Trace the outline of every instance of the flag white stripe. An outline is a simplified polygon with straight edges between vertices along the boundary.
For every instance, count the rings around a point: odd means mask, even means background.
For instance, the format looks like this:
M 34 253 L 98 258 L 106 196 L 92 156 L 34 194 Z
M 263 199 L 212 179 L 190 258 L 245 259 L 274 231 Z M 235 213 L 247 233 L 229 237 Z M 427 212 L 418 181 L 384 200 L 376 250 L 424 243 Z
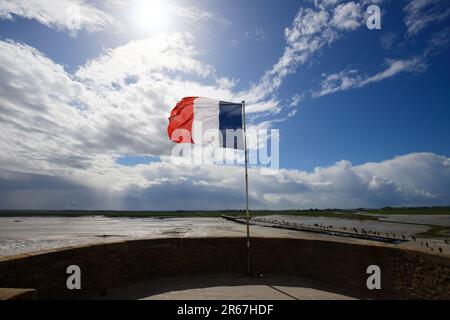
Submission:
M 192 131 L 192 136 L 194 143 L 199 144 L 206 145 L 212 143 L 214 139 L 210 136 L 205 136 L 205 132 L 208 130 L 214 130 L 218 133 L 220 127 L 219 120 L 219 116 L 220 112 L 219 107 L 219 102 L 220 101 L 206 98 L 196 98 L 194 101 L 194 121 Z

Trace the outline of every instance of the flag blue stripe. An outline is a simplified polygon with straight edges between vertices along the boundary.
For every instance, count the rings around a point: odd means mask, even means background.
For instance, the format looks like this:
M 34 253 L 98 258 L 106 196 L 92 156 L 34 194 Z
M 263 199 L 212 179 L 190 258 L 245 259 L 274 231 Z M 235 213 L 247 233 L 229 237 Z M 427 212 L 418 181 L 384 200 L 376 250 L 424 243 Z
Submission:
M 219 130 L 221 131 L 223 139 L 221 146 L 224 147 L 226 146 L 226 130 L 243 130 L 242 108 L 242 104 L 231 103 L 227 102 L 219 101 Z M 243 149 L 243 136 L 239 135 L 234 141 L 234 149 Z

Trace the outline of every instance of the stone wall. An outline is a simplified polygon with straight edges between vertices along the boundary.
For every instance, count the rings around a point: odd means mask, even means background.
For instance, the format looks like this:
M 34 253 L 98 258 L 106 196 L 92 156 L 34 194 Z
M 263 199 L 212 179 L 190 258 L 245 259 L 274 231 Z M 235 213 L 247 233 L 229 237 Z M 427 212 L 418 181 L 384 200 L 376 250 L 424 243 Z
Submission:
M 38 298 L 43 299 L 80 299 L 100 294 L 111 289 L 156 278 L 195 276 L 220 274 L 241 275 L 246 274 L 246 238 L 173 238 L 162 239 L 126 241 L 111 244 L 91 245 L 53 250 L 32 254 L 26 254 L 5 259 L 0 258 L 0 288 L 25 288 L 36 289 Z M 316 281 L 329 288 L 361 298 L 386 299 L 450 299 L 450 258 L 422 252 L 400 249 L 393 246 L 363 245 L 339 242 L 296 239 L 253 238 L 252 243 L 252 274 L 257 275 L 262 274 L 298 276 Z M 67 274 L 66 270 L 69 265 L 78 265 L 82 271 L 82 290 L 69 291 L 66 287 Z M 366 270 L 369 265 L 379 265 L 382 273 L 382 290 L 369 291 L 366 286 L 367 275 Z

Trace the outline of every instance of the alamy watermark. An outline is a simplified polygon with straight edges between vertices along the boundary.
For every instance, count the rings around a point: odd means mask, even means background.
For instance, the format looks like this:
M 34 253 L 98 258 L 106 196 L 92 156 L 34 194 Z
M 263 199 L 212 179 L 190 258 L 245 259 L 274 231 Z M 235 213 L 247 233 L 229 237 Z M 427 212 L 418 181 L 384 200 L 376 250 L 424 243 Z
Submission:
M 367 268 L 366 273 L 370 275 L 367 280 L 366 283 L 368 289 L 371 290 L 381 290 L 381 270 L 379 266 L 377 265 L 372 265 Z
M 367 15 L 368 15 L 366 24 L 368 29 L 371 30 L 380 30 L 381 28 L 381 10 L 380 6 L 376 5 L 370 5 L 367 9 Z
M 231 165 L 236 164 L 241 165 L 245 164 L 245 156 L 244 133 L 242 129 L 221 131 L 217 129 L 209 129 L 203 130 L 203 124 L 200 122 L 194 122 L 192 136 L 190 130 L 178 129 L 173 132 L 171 140 L 182 142 L 173 146 L 171 154 L 172 160 L 175 164 L 224 164 Z M 247 134 L 248 165 L 260 168 L 262 175 L 274 175 L 280 166 L 280 134 L 278 129 L 259 129 L 249 128 Z M 190 143 L 194 140 L 194 144 Z
M 70 276 L 67 278 L 66 285 L 68 290 L 81 290 L 81 270 L 79 266 L 75 265 L 70 265 L 69 267 L 68 265 L 66 272 Z

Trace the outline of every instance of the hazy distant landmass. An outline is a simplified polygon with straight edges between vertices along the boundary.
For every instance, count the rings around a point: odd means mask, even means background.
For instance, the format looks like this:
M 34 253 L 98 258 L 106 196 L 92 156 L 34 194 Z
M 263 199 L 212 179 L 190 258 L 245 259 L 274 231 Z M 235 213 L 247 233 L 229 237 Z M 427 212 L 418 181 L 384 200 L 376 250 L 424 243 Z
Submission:
M 246 211 L 242 210 L 192 211 L 123 211 L 101 210 L 0 210 L 0 216 L 7 217 L 51 217 L 55 216 L 68 217 L 94 216 L 117 217 L 159 217 L 163 218 L 172 217 L 219 217 L 223 215 L 244 215 Z M 376 220 L 377 218 L 371 215 L 450 215 L 450 206 L 441 207 L 386 207 L 378 209 L 356 208 L 358 209 L 319 209 L 297 210 L 252 210 L 250 214 L 259 216 L 268 215 L 289 215 L 331 217 L 342 218 L 348 217 L 353 219 L 370 220 Z

